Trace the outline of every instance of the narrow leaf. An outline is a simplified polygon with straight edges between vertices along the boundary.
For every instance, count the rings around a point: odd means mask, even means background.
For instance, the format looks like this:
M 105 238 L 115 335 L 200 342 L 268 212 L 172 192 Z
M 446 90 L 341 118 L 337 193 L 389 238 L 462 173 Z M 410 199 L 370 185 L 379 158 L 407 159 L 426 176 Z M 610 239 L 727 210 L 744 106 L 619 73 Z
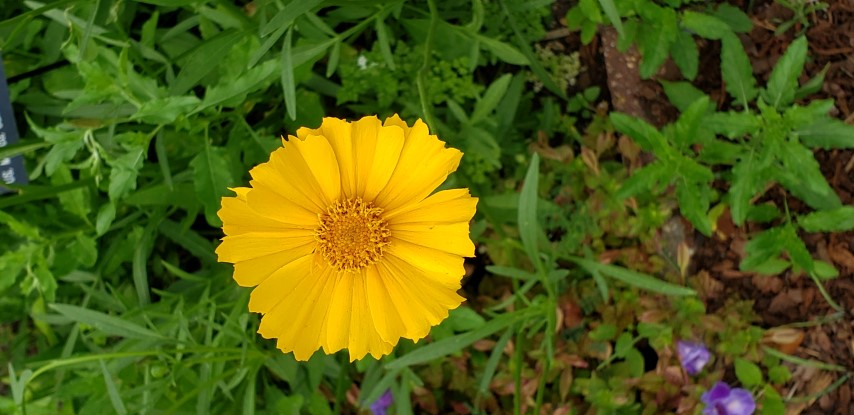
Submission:
M 798 79 L 803 69 L 807 54 L 807 42 L 806 38 L 802 36 L 792 42 L 783 56 L 777 62 L 771 74 L 763 95 L 764 100 L 772 106 L 779 109 L 791 104 L 794 98 L 798 85 Z
M 292 41 L 293 27 L 286 34 L 281 55 L 281 83 L 283 88 L 285 105 L 289 117 L 292 121 L 296 119 L 296 88 L 294 74 L 294 64 L 292 54 Z
M 753 76 L 751 63 L 747 55 L 739 38 L 730 32 L 722 36 L 721 67 L 722 75 L 727 91 L 743 108 L 747 108 L 749 102 L 753 100 L 757 93 L 756 82 Z
M 534 153 L 524 180 L 520 194 L 518 210 L 518 225 L 521 239 L 527 255 L 533 264 L 539 269 L 540 265 L 538 242 L 538 236 L 540 232 L 537 217 L 538 184 L 539 174 L 539 155 Z
M 567 257 L 570 261 L 574 262 L 589 272 L 597 272 L 620 281 L 626 284 L 642 289 L 663 294 L 677 296 L 690 296 L 697 295 L 695 291 L 686 287 L 673 284 L 645 274 L 617 266 L 605 264 L 583 258 L 573 257 Z
M 66 317 L 76 322 L 86 324 L 95 328 L 108 335 L 146 340 L 155 339 L 164 339 L 164 337 L 158 333 L 125 319 L 109 315 L 96 311 L 69 304 L 50 304 L 49 307 Z
M 808 232 L 844 232 L 854 229 L 854 206 L 843 206 L 831 210 L 814 212 L 800 217 L 798 221 L 799 226 Z

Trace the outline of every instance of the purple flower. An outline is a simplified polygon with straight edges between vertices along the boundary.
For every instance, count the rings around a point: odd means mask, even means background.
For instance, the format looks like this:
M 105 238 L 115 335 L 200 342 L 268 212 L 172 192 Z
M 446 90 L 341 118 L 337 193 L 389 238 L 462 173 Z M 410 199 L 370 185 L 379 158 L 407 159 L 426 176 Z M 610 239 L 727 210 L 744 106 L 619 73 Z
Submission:
M 750 392 L 741 388 L 730 388 L 725 382 L 717 382 L 713 387 L 701 396 L 701 401 L 706 405 L 702 412 L 703 415 L 750 415 L 754 413 L 756 406 L 755 402 Z
M 677 344 L 677 353 L 684 369 L 690 375 L 695 375 L 700 372 L 710 359 L 710 351 L 703 345 L 704 344 L 684 341 L 679 341 Z
M 370 409 L 373 415 L 387 415 L 387 409 L 392 405 L 393 401 L 393 397 L 391 391 L 387 390 L 384 394 L 370 405 Z

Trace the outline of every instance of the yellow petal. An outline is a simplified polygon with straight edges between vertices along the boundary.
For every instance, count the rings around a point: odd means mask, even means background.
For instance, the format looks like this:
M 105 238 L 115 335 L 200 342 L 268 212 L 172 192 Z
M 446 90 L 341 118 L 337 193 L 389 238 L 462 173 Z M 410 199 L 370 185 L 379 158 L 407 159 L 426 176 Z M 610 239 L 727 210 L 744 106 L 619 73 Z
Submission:
M 385 342 L 396 343 L 401 336 L 405 335 L 408 331 L 401 320 L 401 315 L 408 311 L 399 309 L 394 300 L 390 297 L 387 285 L 389 283 L 388 278 L 381 276 L 377 266 L 371 266 L 366 269 L 366 290 L 372 319 L 377 331 Z
M 384 211 L 383 217 L 391 223 L 396 224 L 417 222 L 438 223 L 469 222 L 475 214 L 478 199 L 470 196 L 468 189 L 452 189 L 438 192 L 417 203 L 408 204 L 396 210 L 390 211 Z
M 315 248 L 314 244 L 306 244 L 295 248 L 235 263 L 233 278 L 239 285 L 245 287 L 258 285 L 268 278 L 272 274 L 281 268 L 303 257 L 307 256 L 313 252 Z
M 352 305 L 352 312 L 350 320 L 349 353 L 351 362 L 363 358 L 366 354 L 370 353 L 374 358 L 378 359 L 391 352 L 394 346 L 397 342 L 390 343 L 383 340 L 376 329 L 373 323 L 368 303 L 365 273 L 354 273 Z
M 390 224 L 390 228 L 392 237 L 426 247 L 435 249 L 462 256 L 470 257 L 474 257 L 474 245 L 469 236 L 469 223 L 436 224 L 430 223 L 418 222 L 416 223 Z
M 384 255 L 391 255 L 396 257 L 416 268 L 425 271 L 429 277 L 433 279 L 438 283 L 442 284 L 450 288 L 458 289 L 460 286 L 460 280 L 465 273 L 464 260 L 460 255 L 453 254 L 438 250 L 417 245 L 398 239 L 392 239 L 392 243 L 388 247 Z
M 365 201 L 373 201 L 376 197 L 387 185 L 398 164 L 404 144 L 404 134 L 402 129 L 396 126 L 387 126 L 378 129 L 375 138 L 362 140 L 356 142 L 357 153 L 360 157 L 358 162 L 360 167 L 358 174 L 360 180 L 358 190 Z
M 303 205 L 285 197 L 281 193 L 262 183 L 252 181 L 253 189 L 246 195 L 247 199 L 247 205 L 260 214 L 280 222 L 291 224 L 295 227 L 306 229 L 316 229 L 319 225 L 318 213 L 324 211 L 314 211 L 307 208 Z
M 378 268 L 383 278 L 383 282 L 397 306 L 400 317 L 407 329 L 402 336 L 410 339 L 417 340 L 426 336 L 432 326 L 438 324 L 448 316 L 448 311 L 458 306 L 464 299 L 456 293 L 456 288 L 451 288 L 444 285 L 435 283 L 433 279 L 426 277 L 424 272 L 392 256 L 386 256 Z
M 278 269 L 256 287 L 251 293 L 248 307 L 250 311 L 264 314 L 269 312 L 285 298 L 294 293 L 299 285 L 306 279 L 311 277 L 311 256 L 303 256 Z
M 224 237 L 222 242 L 216 250 L 219 262 L 229 262 L 234 263 L 264 256 L 310 244 L 315 244 L 314 233 L 310 231 L 299 229 L 293 229 L 266 233 L 256 232 Z
M 326 342 L 323 350 L 328 354 L 331 354 L 348 347 L 350 332 L 350 321 L 352 314 L 353 283 L 354 279 L 350 273 L 340 272 L 335 276 L 336 282 L 331 297 L 330 302 L 329 311 L 323 332 L 326 333 Z
M 327 202 L 332 202 L 339 198 L 341 191 L 341 176 L 339 169 L 338 161 L 330 143 L 325 137 L 319 136 L 310 136 L 303 140 L 296 140 L 290 143 L 294 149 L 298 150 L 300 154 L 305 161 L 306 165 L 317 182 L 321 191 L 324 195 Z M 289 146 L 285 145 L 286 151 Z
M 344 120 L 329 117 L 323 119 L 321 126 L 314 134 L 323 135 L 329 142 L 337 158 L 340 175 L 340 180 L 343 193 L 349 198 L 354 196 L 355 192 L 355 173 L 353 147 L 353 139 L 351 133 L 352 125 Z
M 251 208 L 247 202 L 245 192 L 242 196 L 234 197 L 223 197 L 221 201 L 221 208 L 217 213 L 223 224 L 223 230 L 226 235 L 234 235 L 251 232 L 261 232 L 292 228 L 296 228 L 313 229 L 314 225 L 309 226 L 293 223 L 289 223 L 270 218 Z M 283 218 L 289 220 L 292 218 Z
M 419 119 L 405 137 L 404 145 L 398 163 L 387 184 L 379 193 L 375 200 L 375 204 L 391 211 L 401 206 L 415 202 L 419 202 L 425 198 L 443 182 L 451 172 L 455 171 L 462 156 L 461 151 L 451 148 L 445 148 L 445 143 L 441 141 L 435 136 L 429 135 L 426 125 Z
M 324 212 L 326 205 L 322 191 L 318 191 L 318 186 L 300 155 L 297 151 L 287 151 L 284 147 L 273 151 L 269 162 L 260 164 L 249 171 L 253 179 L 249 184 L 255 189 L 264 187 L 279 194 L 283 198 L 299 206 L 303 209 L 316 213 Z M 251 195 L 247 195 L 247 199 L 251 199 Z

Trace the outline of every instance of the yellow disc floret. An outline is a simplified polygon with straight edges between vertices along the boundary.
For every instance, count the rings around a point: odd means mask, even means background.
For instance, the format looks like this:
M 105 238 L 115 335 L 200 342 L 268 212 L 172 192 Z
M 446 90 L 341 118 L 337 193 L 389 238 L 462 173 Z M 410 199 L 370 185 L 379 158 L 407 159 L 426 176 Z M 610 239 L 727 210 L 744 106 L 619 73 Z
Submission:
M 384 248 L 389 245 L 391 237 L 387 222 L 383 219 L 381 214 L 383 210 L 368 203 L 357 197 L 352 199 L 339 201 L 330 206 L 325 213 L 319 215 L 320 223 L 315 232 L 315 237 L 318 243 L 318 250 L 330 265 L 341 271 L 348 271 L 357 270 L 372 264 L 381 259 Z

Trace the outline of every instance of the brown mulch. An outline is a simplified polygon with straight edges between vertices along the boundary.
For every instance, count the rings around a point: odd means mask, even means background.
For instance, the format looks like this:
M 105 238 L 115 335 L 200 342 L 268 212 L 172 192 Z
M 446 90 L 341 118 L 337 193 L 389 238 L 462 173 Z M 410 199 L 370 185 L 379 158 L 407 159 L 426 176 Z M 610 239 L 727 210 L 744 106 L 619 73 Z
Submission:
M 718 233 L 712 238 L 696 237 L 691 269 L 699 274 L 709 312 L 722 307 L 728 299 L 753 300 L 755 312 L 764 328 L 781 328 L 770 333 L 787 333 L 789 352 L 799 357 L 844 366 L 851 374 L 854 370 L 854 231 L 834 234 L 802 234 L 814 258 L 832 263 L 840 272 L 839 277 L 824 283 L 830 296 L 842 307 L 844 313 L 838 313 L 827 303 L 810 277 L 788 271 L 778 276 L 760 276 L 738 270 L 744 246 L 750 235 L 764 228 L 751 224 L 739 229 L 733 226 L 725 213 L 718 225 Z M 793 13 L 772 0 L 758 0 L 749 12 L 755 28 L 741 37 L 760 86 L 765 84 L 774 65 L 793 39 L 800 34 L 805 34 L 809 42 L 809 58 L 800 82 L 805 82 L 827 68 L 823 89 L 810 99 L 834 99 L 835 105 L 833 116 L 854 124 L 854 0 L 827 0 L 827 9 L 808 16 L 808 27 L 796 23 L 786 33 L 775 34 L 780 24 L 792 19 Z M 578 90 L 593 85 L 602 86 L 613 109 L 634 115 L 660 126 L 672 121 L 677 115 L 657 81 L 640 79 L 637 73 L 638 53 L 633 49 L 621 54 L 616 48 L 616 32 L 606 28 L 590 45 L 582 45 L 576 32 L 564 38 L 570 50 L 579 50 L 581 62 L 587 70 L 578 78 Z M 854 205 L 854 150 L 818 150 L 815 154 L 828 181 L 846 205 Z M 854 414 L 854 383 L 850 380 L 819 398 L 788 406 L 786 414 Z M 717 103 L 726 99 L 720 78 L 719 44 L 702 40 L 697 41 L 701 51 L 700 72 L 694 84 L 710 94 Z M 794 397 L 818 394 L 837 380 L 840 374 L 792 365 L 793 379 L 787 386 Z M 784 198 L 794 212 L 809 212 L 780 188 L 771 188 L 764 198 L 781 206 Z M 656 79 L 673 80 L 679 77 L 674 65 L 667 63 L 657 75 Z M 558 2 L 557 16 L 562 15 L 570 2 Z M 734 4 L 746 10 L 748 2 L 735 0 Z

